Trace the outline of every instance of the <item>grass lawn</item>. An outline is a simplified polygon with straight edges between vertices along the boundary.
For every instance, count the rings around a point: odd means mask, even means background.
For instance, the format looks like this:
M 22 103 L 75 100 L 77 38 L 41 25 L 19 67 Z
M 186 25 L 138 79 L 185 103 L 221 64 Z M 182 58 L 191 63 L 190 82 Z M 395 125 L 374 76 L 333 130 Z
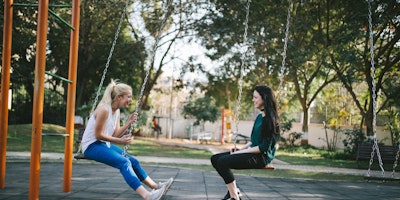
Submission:
M 211 152 L 204 150 L 198 150 L 187 148 L 175 146 L 167 146 L 163 145 L 150 141 L 135 139 L 131 145 L 130 144 L 128 152 L 132 155 L 167 157 L 192 158 L 209 159 L 212 154 Z M 31 150 L 32 127 L 31 124 L 24 124 L 22 125 L 9 125 L 7 141 L 7 151 L 17 151 L 26 152 Z M 56 136 L 42 136 L 42 152 L 55 152 L 60 153 L 64 152 L 64 137 Z M 42 133 L 56 133 L 61 134 L 65 133 L 65 128 L 60 126 L 48 124 L 43 124 L 42 129 Z M 78 132 L 79 131 L 75 131 L 74 139 L 76 140 Z

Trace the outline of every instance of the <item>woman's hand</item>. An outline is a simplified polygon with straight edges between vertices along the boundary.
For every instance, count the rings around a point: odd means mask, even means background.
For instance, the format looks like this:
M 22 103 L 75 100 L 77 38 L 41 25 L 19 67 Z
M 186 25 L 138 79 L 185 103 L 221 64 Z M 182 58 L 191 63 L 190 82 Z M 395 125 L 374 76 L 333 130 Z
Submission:
M 234 148 L 231 148 L 230 150 L 230 154 L 234 154 L 242 149 L 239 148 L 235 148 L 237 149 Z
M 136 112 L 134 112 L 134 113 L 130 115 L 127 121 L 128 124 L 132 124 L 135 123 L 138 117 L 138 113 Z
M 120 138 L 121 144 L 127 145 L 131 143 L 133 139 L 134 138 L 130 135 L 124 135 Z

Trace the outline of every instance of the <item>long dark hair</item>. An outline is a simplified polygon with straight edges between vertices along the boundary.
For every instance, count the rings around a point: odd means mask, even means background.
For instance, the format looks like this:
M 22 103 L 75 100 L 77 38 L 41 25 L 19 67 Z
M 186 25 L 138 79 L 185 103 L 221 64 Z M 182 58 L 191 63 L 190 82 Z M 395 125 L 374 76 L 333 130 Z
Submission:
M 274 94 L 271 88 L 267 86 L 256 86 L 255 89 L 260 95 L 263 100 L 263 105 L 264 109 L 263 111 L 265 114 L 262 121 L 262 127 L 261 129 L 262 133 L 266 138 L 271 139 L 271 138 L 278 139 L 280 135 L 280 130 L 279 125 L 280 121 L 278 113 L 277 102 Z

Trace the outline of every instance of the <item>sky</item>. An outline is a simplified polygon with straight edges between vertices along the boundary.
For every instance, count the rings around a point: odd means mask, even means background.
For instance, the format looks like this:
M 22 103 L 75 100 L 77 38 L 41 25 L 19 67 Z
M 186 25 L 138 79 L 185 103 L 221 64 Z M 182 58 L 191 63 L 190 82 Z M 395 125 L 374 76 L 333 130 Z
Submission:
M 183 76 L 185 77 L 180 77 L 180 69 L 183 64 L 187 61 L 190 56 L 197 56 L 199 61 L 205 66 L 209 66 L 208 70 L 212 70 L 213 65 L 211 60 L 205 56 L 205 48 L 198 44 L 194 42 L 190 42 L 186 39 L 180 39 L 182 40 L 177 40 L 168 54 L 169 58 L 174 57 L 179 57 L 179 59 L 175 59 L 167 63 L 163 68 L 164 72 L 162 76 L 173 77 L 177 79 L 179 78 L 184 80 L 186 82 L 195 80 L 204 82 L 208 80 L 205 75 L 198 72 L 188 73 Z M 146 38 L 146 43 L 148 50 L 149 54 L 154 54 L 153 47 L 155 40 L 144 27 L 144 22 L 140 15 L 141 6 L 140 1 L 135 1 L 132 8 L 130 21 L 133 25 L 138 31 L 141 36 Z M 154 53 L 156 53 L 154 59 L 158 64 L 167 47 L 164 45 Z M 159 41 L 160 45 L 163 41 Z M 165 40 L 169 38 L 165 38 Z

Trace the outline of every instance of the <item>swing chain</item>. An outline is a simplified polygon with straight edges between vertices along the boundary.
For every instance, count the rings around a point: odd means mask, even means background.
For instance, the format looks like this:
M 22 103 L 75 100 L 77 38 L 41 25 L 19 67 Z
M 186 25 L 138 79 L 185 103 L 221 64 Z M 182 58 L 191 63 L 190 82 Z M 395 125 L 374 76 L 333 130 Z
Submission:
M 158 44 L 161 38 L 162 29 L 163 30 L 169 15 L 170 10 L 169 7 L 172 2 L 172 0 L 167 0 L 166 4 L 164 8 L 165 12 L 165 14 L 158 31 L 157 34 L 155 41 L 151 50 L 149 53 L 150 60 L 148 65 L 152 65 L 155 59 L 155 54 L 158 47 Z M 141 104 L 141 102 L 144 92 L 145 87 L 147 83 L 150 72 L 151 67 L 149 66 L 148 66 L 140 91 L 136 104 L 135 112 L 139 112 Z M 136 121 L 129 127 L 128 134 L 131 134 L 133 130 L 137 125 Z M 124 145 L 124 150 L 122 155 L 127 156 L 129 147 L 129 145 Z
M 93 113 L 96 107 L 98 99 L 100 95 L 101 89 L 105 79 L 105 77 L 107 73 L 111 59 L 112 56 L 115 48 L 119 33 L 120 33 L 122 24 L 124 19 L 125 14 L 126 16 L 126 11 L 129 4 L 129 0 L 126 0 L 125 7 L 123 8 L 123 12 L 120 18 L 119 24 L 118 25 L 117 30 L 114 36 L 113 42 L 107 60 L 105 68 L 103 71 L 102 77 L 97 90 L 94 102 L 92 105 L 89 116 L 91 116 Z M 80 144 L 77 153 L 80 154 L 82 153 L 82 147 Z
M 398 142 L 397 149 L 398 147 L 397 151 L 394 164 L 393 165 L 393 169 L 391 177 L 392 175 L 392 178 L 394 178 L 395 172 L 396 166 L 397 168 L 398 161 L 400 154 L 399 156 L 400 152 L 400 139 Z
M 91 114 L 93 113 L 96 107 L 97 102 L 100 95 L 101 89 L 105 79 L 113 53 L 115 48 L 118 37 L 121 30 L 122 22 L 123 24 L 124 16 L 126 15 L 126 11 L 129 4 L 129 0 L 126 0 L 126 3 L 118 25 L 116 33 L 115 33 L 113 42 L 107 60 L 105 68 L 103 71 L 102 77 L 98 88 L 94 102 L 92 105 Z
M 236 130 L 236 135 L 234 139 L 234 148 L 236 151 L 236 146 L 239 129 L 239 120 L 241 104 L 242 93 L 243 81 L 243 71 L 246 54 L 248 50 L 248 42 L 247 38 L 248 32 L 248 27 L 249 13 L 251 0 L 248 0 L 246 6 L 246 7 L 245 28 L 243 36 L 243 50 L 241 58 L 241 65 L 239 71 L 240 74 L 239 83 L 238 103 L 237 108 L 235 120 Z
M 370 176 L 371 166 L 373 162 L 375 151 L 376 150 L 377 155 L 379 163 L 382 173 L 382 177 L 383 177 L 385 173 L 378 144 L 376 135 L 377 131 L 376 124 L 376 91 L 375 76 L 374 55 L 374 46 L 373 35 L 372 18 L 372 14 L 371 1 L 373 0 L 369 0 L 368 3 L 368 14 L 369 32 L 370 48 L 371 64 L 371 68 L 370 72 L 372 88 L 372 102 L 373 122 L 372 122 L 374 137 L 374 142 L 373 149 L 371 153 L 371 159 L 370 157 L 369 167 L 367 172 L 367 176 Z
M 280 103 L 281 90 L 283 83 L 283 79 L 286 67 L 285 69 L 285 67 L 287 52 L 288 40 L 290 21 L 291 13 L 290 13 L 292 5 L 292 1 L 290 0 L 289 3 L 289 5 L 287 13 L 286 28 L 285 32 L 284 47 L 282 57 L 282 64 L 281 69 L 279 73 L 280 81 L 278 88 L 278 108 L 279 110 L 281 106 Z

